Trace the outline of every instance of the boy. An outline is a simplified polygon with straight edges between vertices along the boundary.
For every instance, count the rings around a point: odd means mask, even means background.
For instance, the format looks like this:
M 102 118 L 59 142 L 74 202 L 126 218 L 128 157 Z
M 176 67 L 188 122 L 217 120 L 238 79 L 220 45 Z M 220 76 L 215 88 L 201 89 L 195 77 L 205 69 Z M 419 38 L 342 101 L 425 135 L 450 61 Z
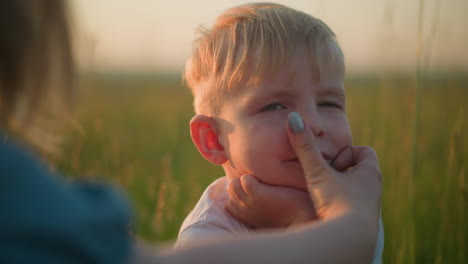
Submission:
M 193 93 L 196 116 L 190 121 L 190 129 L 193 142 L 203 157 L 209 161 L 223 166 L 226 176 L 218 179 L 207 188 L 198 203 L 182 225 L 176 246 L 182 247 L 201 239 L 218 237 L 230 233 L 246 232 L 252 229 L 229 214 L 224 207 L 229 198 L 226 190 L 230 180 L 246 175 L 253 175 L 259 182 L 274 186 L 288 187 L 306 192 L 306 184 L 301 166 L 289 142 L 285 124 L 288 114 L 293 111 L 299 112 L 315 135 L 324 159 L 333 167 L 335 159 L 341 151 L 352 145 L 352 137 L 345 110 L 344 73 L 344 58 L 334 34 L 327 25 L 307 14 L 281 5 L 269 3 L 245 4 L 228 10 L 217 19 L 212 29 L 201 32 L 201 36 L 194 44 L 193 53 L 186 66 L 186 80 Z M 289 219 L 285 225 L 313 219 L 313 207 L 308 199 L 290 200 L 290 208 L 284 208 L 284 203 L 271 202 L 270 207 L 278 206 L 277 212 L 265 226 L 281 226 L 284 219 Z M 380 231 L 374 263 L 380 262 L 383 244 L 383 235 Z

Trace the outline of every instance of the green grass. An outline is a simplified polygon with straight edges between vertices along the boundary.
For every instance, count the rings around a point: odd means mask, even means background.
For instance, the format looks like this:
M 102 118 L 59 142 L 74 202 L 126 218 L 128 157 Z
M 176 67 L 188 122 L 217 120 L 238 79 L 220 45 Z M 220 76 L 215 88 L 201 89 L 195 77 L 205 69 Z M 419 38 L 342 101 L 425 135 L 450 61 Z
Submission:
M 370 145 L 377 150 L 384 179 L 382 204 L 385 229 L 384 263 L 466 263 L 468 256 L 468 188 L 467 179 L 468 143 L 466 130 L 468 126 L 468 107 L 466 103 L 468 96 L 468 78 L 461 76 L 441 76 L 423 79 L 420 83 L 420 103 L 415 146 L 415 166 L 413 171 L 411 159 L 413 151 L 412 122 L 415 115 L 415 88 L 418 83 L 415 77 L 397 77 L 388 75 L 369 78 L 349 78 L 346 83 L 349 116 L 356 145 Z M 205 161 L 198 153 L 190 140 L 188 123 L 192 115 L 191 95 L 187 89 L 181 87 L 180 80 L 154 77 L 125 77 L 98 75 L 90 75 L 82 78 L 82 92 L 77 111 L 81 129 L 71 131 L 64 145 L 64 154 L 58 163 L 59 168 L 71 177 L 114 182 L 124 190 L 132 201 L 136 218 L 135 229 L 137 236 L 146 240 L 157 242 L 175 239 L 181 222 L 194 205 L 205 187 L 213 180 L 223 174 L 222 169 Z

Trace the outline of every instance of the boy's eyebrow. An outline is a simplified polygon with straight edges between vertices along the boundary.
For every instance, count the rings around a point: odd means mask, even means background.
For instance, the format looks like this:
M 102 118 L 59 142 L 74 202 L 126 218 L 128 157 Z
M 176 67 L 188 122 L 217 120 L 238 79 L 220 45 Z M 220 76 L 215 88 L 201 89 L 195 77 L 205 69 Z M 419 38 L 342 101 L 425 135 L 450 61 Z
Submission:
M 334 85 L 329 85 L 327 86 L 323 86 L 319 88 L 318 89 L 318 95 L 323 96 L 339 96 L 339 97 L 344 99 L 346 97 L 344 89 L 340 86 Z
M 293 97 L 298 93 L 293 89 L 281 89 L 270 91 L 272 90 L 267 90 L 259 91 L 255 89 L 253 91 L 253 97 L 249 98 L 255 101 L 262 98 L 263 99 L 268 98 L 272 99 L 276 98 Z M 344 89 L 339 85 L 324 85 L 326 86 L 321 86 L 310 89 L 316 89 L 316 95 L 325 97 L 326 96 L 336 96 L 344 100 L 346 98 Z
M 273 91 L 268 91 L 254 92 L 254 97 L 261 97 L 276 98 L 288 96 L 293 96 L 296 92 L 296 91 L 289 89 L 283 89 L 279 90 Z

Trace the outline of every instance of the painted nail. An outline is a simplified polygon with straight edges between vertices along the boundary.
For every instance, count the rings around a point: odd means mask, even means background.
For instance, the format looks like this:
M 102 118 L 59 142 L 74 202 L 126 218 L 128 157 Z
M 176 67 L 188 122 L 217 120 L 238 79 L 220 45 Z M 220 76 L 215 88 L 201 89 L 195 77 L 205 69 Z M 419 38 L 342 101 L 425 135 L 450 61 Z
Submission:
M 296 112 L 291 112 L 288 117 L 288 120 L 291 131 L 296 134 L 302 132 L 304 129 L 304 124 L 302 119 L 300 115 Z

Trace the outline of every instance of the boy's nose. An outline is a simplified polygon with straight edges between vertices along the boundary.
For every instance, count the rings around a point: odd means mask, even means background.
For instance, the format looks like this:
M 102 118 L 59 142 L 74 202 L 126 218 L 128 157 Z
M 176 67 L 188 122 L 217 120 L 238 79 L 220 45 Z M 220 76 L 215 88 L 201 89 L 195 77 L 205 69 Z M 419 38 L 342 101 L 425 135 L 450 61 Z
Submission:
M 325 135 L 325 130 L 320 116 L 316 110 L 312 110 L 314 111 L 309 111 L 306 113 L 304 113 L 304 121 L 310 128 L 316 137 L 321 137 Z

